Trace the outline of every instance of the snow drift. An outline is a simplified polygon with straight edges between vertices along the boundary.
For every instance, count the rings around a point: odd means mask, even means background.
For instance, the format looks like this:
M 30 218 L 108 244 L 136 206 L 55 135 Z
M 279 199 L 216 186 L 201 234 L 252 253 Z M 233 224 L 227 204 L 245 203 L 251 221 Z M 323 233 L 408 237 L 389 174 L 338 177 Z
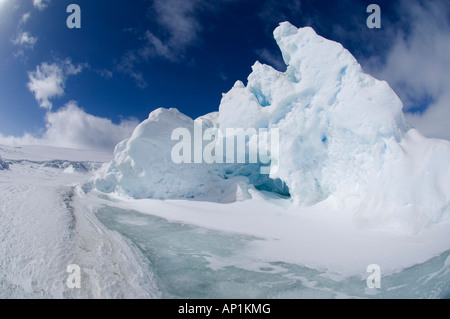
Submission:
M 178 128 L 187 128 L 193 135 L 194 121 L 174 108 L 168 109 L 159 108 L 151 113 L 148 119 L 137 127 L 130 138 L 117 145 L 115 149 L 115 159 L 101 169 L 100 176 L 95 179 L 94 184 L 96 188 L 104 192 L 116 192 L 135 198 L 156 198 L 160 199 L 177 198 L 201 198 L 224 202 L 230 202 L 242 199 L 249 198 L 246 188 L 248 184 L 248 180 L 242 177 L 237 177 L 225 180 L 216 166 L 182 163 L 177 165 L 171 158 L 172 149 L 177 142 L 171 139 L 172 132 Z M 205 125 L 213 125 L 209 117 L 204 118 Z
M 92 183 L 98 190 L 109 193 L 114 192 L 134 198 L 189 198 L 231 201 L 249 198 L 248 188 L 255 188 L 290 196 L 294 204 L 302 206 L 314 205 L 326 199 L 333 201 L 342 211 L 353 212 L 359 224 L 387 227 L 397 232 L 416 232 L 426 226 L 450 219 L 450 142 L 442 140 L 426 139 L 416 130 L 408 126 L 402 111 L 402 103 L 386 82 L 378 80 L 363 72 L 357 61 L 342 45 L 319 36 L 309 27 L 298 29 L 285 21 L 273 32 L 287 66 L 286 72 L 280 72 L 267 65 L 256 62 L 246 84 L 238 80 L 233 88 L 223 96 L 218 112 L 202 118 L 205 127 L 215 127 L 222 131 L 231 128 L 279 129 L 279 152 L 271 151 L 270 175 L 260 175 L 260 164 L 175 164 L 171 158 L 171 151 L 176 141 L 171 141 L 171 134 L 175 128 L 184 127 L 192 131 L 194 121 L 174 109 L 158 109 L 136 128 L 131 138 L 119 144 L 115 150 L 115 159 L 103 167 Z

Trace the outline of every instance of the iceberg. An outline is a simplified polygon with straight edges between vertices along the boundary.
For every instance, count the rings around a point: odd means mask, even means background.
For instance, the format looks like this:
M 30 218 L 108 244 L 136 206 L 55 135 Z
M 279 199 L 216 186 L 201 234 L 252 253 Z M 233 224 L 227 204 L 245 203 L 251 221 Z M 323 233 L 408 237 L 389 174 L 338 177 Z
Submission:
M 450 142 L 443 140 L 427 139 L 406 122 L 401 101 L 385 81 L 380 81 L 365 73 L 352 54 L 340 44 L 321 37 L 310 27 L 297 28 L 288 22 L 282 22 L 273 33 L 287 67 L 286 72 L 279 72 L 270 66 L 255 62 L 246 85 L 239 80 L 223 97 L 218 111 L 194 120 L 174 109 L 156 109 L 137 127 L 130 138 L 117 145 L 114 160 L 104 166 L 93 180 L 94 187 L 104 193 L 115 193 L 133 198 L 178 199 L 186 198 L 227 202 L 250 199 L 252 190 L 262 190 L 286 197 L 297 207 L 316 205 L 326 200 L 333 202 L 342 211 L 354 214 L 356 222 L 363 226 L 380 227 L 399 233 L 415 233 L 428 226 L 450 220 Z M 224 133 L 229 129 L 279 129 L 279 150 L 270 149 L 270 175 L 261 174 L 261 163 L 175 163 L 170 156 L 176 142 L 171 133 L 177 128 L 185 128 L 194 133 L 194 122 L 203 122 L 203 129 L 212 128 Z M 263 138 L 257 134 L 248 136 L 248 145 L 255 138 Z

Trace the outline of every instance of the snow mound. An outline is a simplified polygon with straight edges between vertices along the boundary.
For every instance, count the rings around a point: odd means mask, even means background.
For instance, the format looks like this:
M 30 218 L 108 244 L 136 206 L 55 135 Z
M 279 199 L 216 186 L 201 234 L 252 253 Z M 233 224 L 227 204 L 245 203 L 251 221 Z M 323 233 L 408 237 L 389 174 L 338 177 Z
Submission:
M 171 141 L 171 135 L 173 130 L 179 127 L 193 128 L 193 120 L 173 108 L 168 110 L 161 108 L 152 112 L 147 119 L 136 128 L 130 139 L 124 141 L 117 145 L 114 152 L 116 158 L 111 163 L 102 168 L 102 178 L 95 181 L 96 188 L 106 192 L 115 191 L 136 198 L 169 198 L 173 195 L 192 197 L 206 187 L 197 181 L 196 172 L 199 168 L 184 164 L 178 165 L 171 161 L 171 150 L 175 143 Z
M 112 162 L 103 166 L 94 182 L 95 188 L 106 193 L 115 192 L 135 198 L 155 198 L 159 199 L 182 198 L 196 198 L 221 202 L 232 202 L 250 198 L 247 192 L 248 182 L 245 178 L 239 177 L 228 180 L 223 179 L 220 174 L 214 166 L 184 163 L 176 164 L 171 157 L 172 149 L 178 141 L 171 139 L 173 131 L 178 128 L 187 128 L 193 135 L 194 121 L 174 108 L 169 109 L 159 108 L 151 113 L 148 119 L 141 123 L 135 130 L 130 139 L 124 141 L 117 145 L 114 152 L 115 158 Z M 205 126 L 213 126 L 216 115 L 212 114 L 203 118 Z M 191 148 L 195 149 L 192 142 Z
M 344 211 L 354 212 L 358 223 L 365 225 L 386 225 L 397 232 L 415 232 L 428 225 L 450 219 L 450 142 L 428 139 L 407 125 L 402 109 L 402 103 L 388 84 L 364 73 L 355 58 L 340 44 L 321 37 L 310 27 L 297 28 L 285 21 L 274 32 L 275 39 L 280 48 L 287 67 L 286 72 L 280 72 L 269 66 L 256 62 L 245 86 L 240 80 L 223 96 L 218 112 L 202 116 L 204 128 L 214 127 L 223 132 L 230 128 L 279 129 L 279 150 L 270 150 L 270 175 L 260 174 L 261 163 L 228 164 L 175 164 L 171 158 L 171 151 L 176 142 L 171 140 L 171 133 L 176 128 L 183 127 L 193 131 L 194 121 L 176 110 L 159 109 L 151 113 L 148 119 L 136 128 L 131 138 L 115 147 L 115 160 L 104 166 L 94 181 L 94 186 L 102 192 L 116 192 L 136 198 L 197 198 L 215 193 L 227 195 L 228 201 L 249 198 L 247 190 L 253 187 L 290 196 L 296 205 L 305 206 L 313 205 L 328 199 Z M 234 195 L 230 197 L 228 193 L 230 189 Z

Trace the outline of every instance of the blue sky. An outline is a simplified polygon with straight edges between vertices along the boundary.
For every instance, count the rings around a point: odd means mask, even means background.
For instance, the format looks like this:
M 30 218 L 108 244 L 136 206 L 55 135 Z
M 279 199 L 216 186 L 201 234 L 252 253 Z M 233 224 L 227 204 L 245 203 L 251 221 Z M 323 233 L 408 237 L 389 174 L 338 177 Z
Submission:
M 40 143 L 79 148 L 107 148 L 128 135 L 137 122 L 144 120 L 151 111 L 159 107 L 175 107 L 193 118 L 218 109 L 222 93 L 227 92 L 236 80 L 245 81 L 255 60 L 269 64 L 282 71 L 285 67 L 271 32 L 279 23 L 287 20 L 298 27 L 311 26 L 322 36 L 342 43 L 358 60 L 366 71 L 378 78 L 387 80 L 404 102 L 408 120 L 428 136 L 450 139 L 450 131 L 447 127 L 450 114 L 450 0 L 422 1 L 349 1 L 294 0 L 290 1 L 260 0 L 132 0 L 128 1 L 82 0 L 0 0 L 0 143 L 33 144 Z M 381 6 L 382 29 L 368 29 L 366 8 L 371 2 Z M 66 8 L 73 2 L 81 7 L 81 29 L 68 29 Z

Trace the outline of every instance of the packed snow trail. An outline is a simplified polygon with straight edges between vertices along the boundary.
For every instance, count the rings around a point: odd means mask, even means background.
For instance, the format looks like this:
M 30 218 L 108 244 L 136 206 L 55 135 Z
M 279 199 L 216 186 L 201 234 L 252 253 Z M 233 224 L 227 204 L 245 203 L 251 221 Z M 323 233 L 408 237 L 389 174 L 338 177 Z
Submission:
M 50 167 L 44 162 L 14 160 L 9 162 L 9 169 L 0 173 L 0 234 L 1 238 L 0 255 L 0 298 L 153 298 L 159 295 L 154 285 L 149 267 L 136 251 L 117 234 L 105 229 L 79 197 L 79 190 L 75 185 L 87 178 L 86 173 L 69 173 L 62 169 Z M 73 264 L 80 265 L 83 284 L 80 289 L 69 289 L 66 283 L 69 275 L 67 267 Z

